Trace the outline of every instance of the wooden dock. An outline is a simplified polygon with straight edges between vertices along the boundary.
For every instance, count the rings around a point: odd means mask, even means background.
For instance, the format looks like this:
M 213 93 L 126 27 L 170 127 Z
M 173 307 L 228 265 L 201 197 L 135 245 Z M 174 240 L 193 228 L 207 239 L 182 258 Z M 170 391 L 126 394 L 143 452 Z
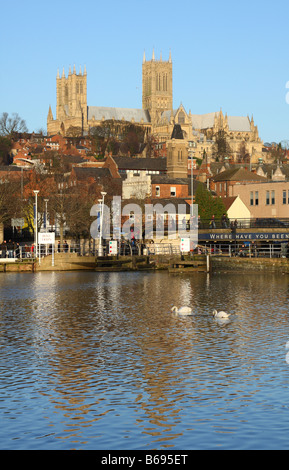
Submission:
M 186 273 L 205 272 L 207 273 L 211 271 L 211 261 L 209 256 L 203 255 L 198 255 L 189 259 L 183 258 L 176 260 L 169 266 L 168 271 L 171 273 Z
M 19 259 L 17 258 L 0 258 L 0 273 L 13 272 L 35 272 L 35 269 L 36 263 L 32 260 L 19 261 Z
M 151 261 L 149 256 L 139 256 L 113 257 L 96 257 L 96 265 L 94 269 L 96 271 L 121 271 L 144 270 L 155 270 L 155 263 Z

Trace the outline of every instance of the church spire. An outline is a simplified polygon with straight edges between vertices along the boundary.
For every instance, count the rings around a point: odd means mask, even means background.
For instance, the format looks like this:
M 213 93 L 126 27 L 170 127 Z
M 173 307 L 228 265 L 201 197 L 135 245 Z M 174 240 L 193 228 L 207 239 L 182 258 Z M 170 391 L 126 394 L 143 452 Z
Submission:
M 49 107 L 48 117 L 47 118 L 48 121 L 52 121 L 53 119 L 53 113 L 52 115 L 51 104 Z
M 153 47 L 152 61 L 155 61 L 155 54 L 154 49 Z
M 143 63 L 147 62 L 146 61 L 145 51 L 144 49 L 143 59 Z
M 169 63 L 172 63 L 171 51 L 170 49 L 169 58 Z

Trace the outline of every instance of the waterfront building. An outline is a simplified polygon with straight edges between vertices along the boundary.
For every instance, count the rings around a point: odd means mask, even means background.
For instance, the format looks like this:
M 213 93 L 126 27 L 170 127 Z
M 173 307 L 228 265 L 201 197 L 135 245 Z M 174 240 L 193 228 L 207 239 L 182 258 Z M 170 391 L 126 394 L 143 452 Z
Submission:
M 229 187 L 229 196 L 239 196 L 249 210 L 252 218 L 275 218 L 277 219 L 288 218 L 289 210 L 289 181 L 268 181 L 253 182 L 237 182 Z
M 217 195 L 222 197 L 231 196 L 237 194 L 232 194 L 231 187 L 237 183 L 250 182 L 264 182 L 268 179 L 246 169 L 241 167 L 242 168 L 234 168 L 223 171 L 219 173 L 215 176 L 211 178 L 210 185 L 211 190 L 215 191 Z
M 251 213 L 249 209 L 246 205 L 239 196 L 235 196 L 222 198 L 222 202 L 223 202 L 226 210 L 227 216 L 230 221 L 233 221 L 237 219 L 249 220 L 251 217 Z

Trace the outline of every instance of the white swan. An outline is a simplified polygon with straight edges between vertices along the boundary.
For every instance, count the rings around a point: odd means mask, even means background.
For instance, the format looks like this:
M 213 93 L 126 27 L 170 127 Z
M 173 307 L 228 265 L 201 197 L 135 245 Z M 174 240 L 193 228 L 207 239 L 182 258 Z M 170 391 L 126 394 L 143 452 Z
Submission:
M 218 311 L 216 310 L 213 311 L 213 315 L 215 318 L 224 319 L 228 319 L 230 316 L 231 315 L 223 311 L 216 312 Z
M 178 309 L 175 305 L 171 310 L 174 312 L 175 312 L 180 315 L 191 315 L 192 313 L 192 309 L 189 307 L 182 307 Z

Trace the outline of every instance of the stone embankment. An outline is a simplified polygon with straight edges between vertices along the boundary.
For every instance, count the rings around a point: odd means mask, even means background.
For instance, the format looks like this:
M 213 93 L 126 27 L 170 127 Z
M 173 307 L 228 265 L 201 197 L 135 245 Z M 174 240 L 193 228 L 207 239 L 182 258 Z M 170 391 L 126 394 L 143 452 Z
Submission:
M 285 258 L 250 258 L 215 256 L 209 256 L 209 266 L 206 256 L 196 255 L 193 257 L 188 256 L 164 255 L 110 257 L 96 258 L 93 256 L 80 256 L 75 253 L 55 253 L 54 258 L 50 255 L 40 260 L 32 261 L 13 262 L 6 260 L 1 260 L 0 265 L 0 272 L 28 272 L 51 271 L 79 271 L 84 270 L 89 271 L 108 272 L 131 271 L 140 271 L 144 270 L 151 271 L 167 270 L 171 272 L 179 273 L 208 272 L 216 273 L 221 272 L 264 272 L 289 273 L 289 259 Z
M 289 259 L 285 258 L 254 258 L 230 257 L 214 256 L 211 258 L 212 264 L 212 271 L 215 272 L 223 271 L 245 272 L 249 271 L 260 272 L 270 272 L 289 273 Z

